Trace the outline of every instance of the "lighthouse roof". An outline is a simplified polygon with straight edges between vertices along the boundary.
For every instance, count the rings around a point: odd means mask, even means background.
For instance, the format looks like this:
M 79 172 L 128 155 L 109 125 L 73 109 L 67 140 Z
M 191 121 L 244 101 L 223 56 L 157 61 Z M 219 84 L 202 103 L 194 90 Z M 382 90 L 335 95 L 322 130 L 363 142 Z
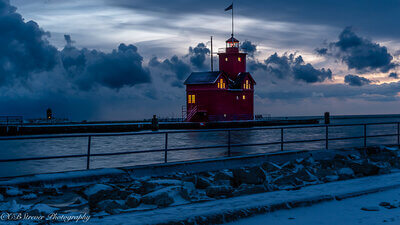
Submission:
M 192 72 L 189 77 L 188 77 L 184 83 L 185 85 L 190 84 L 206 84 L 215 83 L 219 76 L 222 72 L 220 71 L 216 71 L 212 72 Z
M 239 42 L 239 40 L 238 40 L 232 36 L 233 37 L 230 37 L 227 41 L 226 39 L 227 44 L 229 42 L 234 43 L 235 42 Z

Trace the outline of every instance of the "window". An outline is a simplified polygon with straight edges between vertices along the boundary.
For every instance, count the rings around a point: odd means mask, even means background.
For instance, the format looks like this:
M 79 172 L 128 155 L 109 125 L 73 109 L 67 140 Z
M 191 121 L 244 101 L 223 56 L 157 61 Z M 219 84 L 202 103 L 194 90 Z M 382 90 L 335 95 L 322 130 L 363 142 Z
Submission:
M 227 56 L 225 59 L 226 63 L 228 60 Z
M 218 83 L 218 88 L 221 89 L 225 89 L 226 85 L 223 79 L 221 78 Z
M 238 57 L 238 61 L 241 62 L 241 57 Z
M 245 80 L 247 81 L 243 84 L 243 88 L 246 89 L 250 89 L 251 87 L 249 81 L 250 80 Z
M 246 98 L 246 96 L 245 95 L 242 96 L 243 98 L 244 101 Z
M 193 103 L 194 105 L 195 101 L 195 95 L 188 95 L 188 102 L 189 104 Z

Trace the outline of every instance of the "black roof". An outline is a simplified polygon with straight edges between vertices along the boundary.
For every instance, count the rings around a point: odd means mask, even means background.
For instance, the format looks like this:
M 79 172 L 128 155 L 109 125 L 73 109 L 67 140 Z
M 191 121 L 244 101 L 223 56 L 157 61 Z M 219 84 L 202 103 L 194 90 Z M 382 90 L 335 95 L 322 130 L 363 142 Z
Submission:
M 216 71 L 212 72 L 192 72 L 189 77 L 185 80 L 184 84 L 208 84 L 215 83 L 218 77 L 221 73 L 221 71 Z
M 242 83 L 244 78 L 248 75 L 249 75 L 249 78 L 253 81 L 251 82 L 255 83 L 254 79 L 251 77 L 250 73 L 246 72 L 243 72 L 239 73 L 234 81 L 230 83 L 230 88 L 233 89 L 241 89 L 241 85 Z
M 232 36 L 232 37 L 227 40 L 226 42 L 239 42 L 239 40 L 238 40 Z

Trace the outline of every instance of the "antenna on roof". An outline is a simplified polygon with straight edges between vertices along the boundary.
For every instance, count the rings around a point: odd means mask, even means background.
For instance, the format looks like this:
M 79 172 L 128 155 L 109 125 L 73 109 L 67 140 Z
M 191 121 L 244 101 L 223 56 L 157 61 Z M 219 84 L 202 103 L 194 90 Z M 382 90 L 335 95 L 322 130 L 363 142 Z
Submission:
M 211 36 L 211 72 L 213 72 L 213 36 Z

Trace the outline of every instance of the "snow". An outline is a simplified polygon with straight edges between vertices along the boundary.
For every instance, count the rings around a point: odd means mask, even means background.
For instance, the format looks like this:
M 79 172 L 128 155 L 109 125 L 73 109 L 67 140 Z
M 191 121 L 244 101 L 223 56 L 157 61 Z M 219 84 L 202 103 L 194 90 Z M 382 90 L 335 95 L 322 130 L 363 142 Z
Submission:
M 284 191 L 277 191 L 230 198 L 226 199 L 189 204 L 146 211 L 120 214 L 120 215 L 107 216 L 103 218 L 93 218 L 86 224 L 106 224 L 110 225 L 117 224 L 129 224 L 133 225 L 138 224 L 152 224 L 182 221 L 197 217 L 206 217 L 216 215 L 222 215 L 227 213 L 234 214 L 245 214 L 260 208 L 285 204 L 306 202 L 311 200 L 332 199 L 335 197 L 342 199 L 356 195 L 366 194 L 389 188 L 400 188 L 400 173 L 395 173 L 386 175 L 365 177 L 356 179 L 334 182 L 304 187 L 298 190 Z M 309 223 L 313 225 L 319 223 Z M 271 224 L 280 224 L 278 223 L 268 223 Z M 366 204 L 368 207 L 372 204 Z M 332 210 L 330 212 L 332 217 Z
M 228 225 L 268 224 L 290 225 L 301 224 L 336 225 L 353 225 L 357 224 L 368 225 L 376 225 L 381 224 L 396 225 L 400 223 L 400 208 L 388 209 L 379 206 L 380 203 L 385 201 L 391 203 L 400 201 L 400 188 L 391 190 L 338 201 L 325 202 L 307 207 L 297 208 L 286 210 L 281 210 L 245 219 L 230 223 Z

